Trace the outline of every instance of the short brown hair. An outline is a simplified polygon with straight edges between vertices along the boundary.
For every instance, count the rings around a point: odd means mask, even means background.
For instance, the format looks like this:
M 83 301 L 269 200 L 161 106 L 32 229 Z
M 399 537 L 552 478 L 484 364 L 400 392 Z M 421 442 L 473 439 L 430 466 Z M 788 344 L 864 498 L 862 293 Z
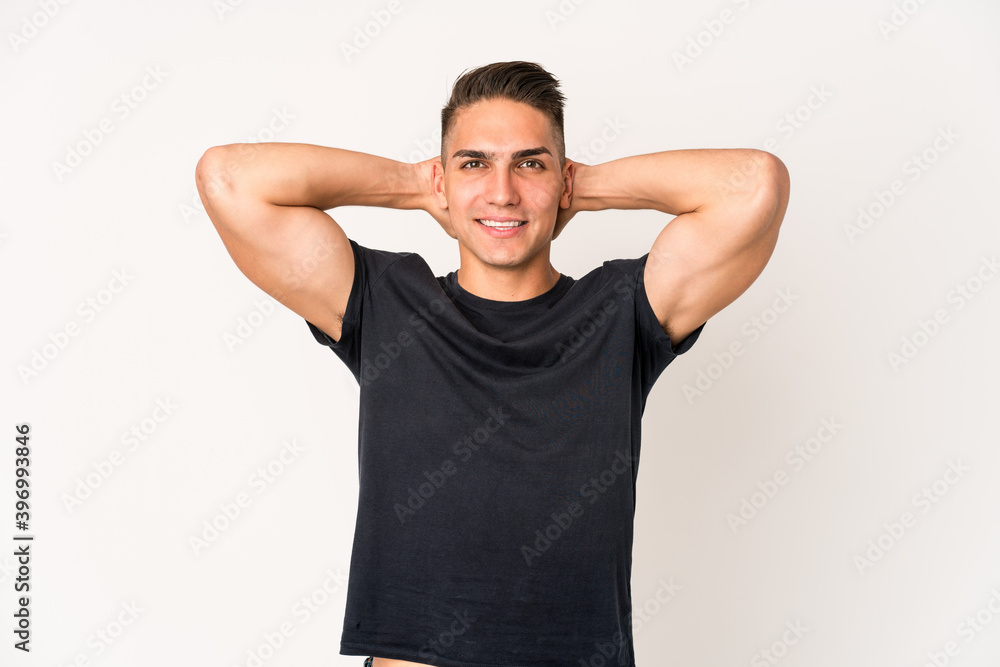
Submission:
M 489 64 L 463 73 L 454 84 L 449 102 L 442 110 L 442 159 L 444 159 L 444 145 L 454 120 L 455 112 L 480 101 L 500 98 L 524 103 L 542 112 L 551 120 L 554 130 L 560 164 L 565 161 L 564 121 L 563 108 L 565 99 L 559 88 L 558 80 L 538 64 L 524 61 L 514 61 Z

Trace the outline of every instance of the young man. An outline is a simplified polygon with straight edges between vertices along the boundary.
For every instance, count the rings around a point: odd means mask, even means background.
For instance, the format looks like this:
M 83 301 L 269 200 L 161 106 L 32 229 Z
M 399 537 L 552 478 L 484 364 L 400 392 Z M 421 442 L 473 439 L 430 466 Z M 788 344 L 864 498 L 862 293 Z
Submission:
M 751 150 L 680 150 L 630 157 L 593 166 L 565 159 L 562 99 L 556 79 L 536 64 L 516 62 L 487 65 L 461 76 L 442 115 L 442 157 L 411 165 L 357 152 L 300 144 L 237 145 L 211 148 L 197 165 L 197 182 L 204 204 L 229 253 L 249 279 L 305 319 L 316 340 L 334 350 L 360 382 L 359 500 L 341 654 L 374 656 L 374 667 L 412 665 L 473 666 L 634 665 L 630 589 L 632 534 L 642 415 L 650 388 L 667 365 L 693 345 L 708 318 L 739 297 L 760 274 L 772 253 L 788 201 L 789 179 L 783 163 L 769 153 Z M 675 216 L 662 230 L 646 256 L 608 261 L 576 281 L 550 264 L 550 243 L 579 211 L 650 208 Z M 458 242 L 459 269 L 437 278 L 418 254 L 365 248 L 355 242 L 323 211 L 349 205 L 425 210 Z M 602 234 L 615 234 L 610 215 Z

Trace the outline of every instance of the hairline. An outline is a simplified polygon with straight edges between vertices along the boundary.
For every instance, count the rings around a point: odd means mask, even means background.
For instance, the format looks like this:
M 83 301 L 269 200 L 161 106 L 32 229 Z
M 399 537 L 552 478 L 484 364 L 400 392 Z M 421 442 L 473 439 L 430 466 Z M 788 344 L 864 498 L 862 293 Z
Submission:
M 442 135 L 441 146 L 441 156 L 442 165 L 446 165 L 447 159 L 445 145 L 448 139 L 453 133 L 455 126 L 459 121 L 463 111 L 476 106 L 481 103 L 501 100 L 505 100 L 526 106 L 539 112 L 546 120 L 549 130 L 550 137 L 554 142 L 555 153 L 548 152 L 557 158 L 560 168 L 564 167 L 566 162 L 565 141 L 564 136 L 562 142 L 559 141 L 558 128 L 555 120 L 544 111 L 524 101 L 503 95 L 495 95 L 495 96 L 480 98 L 470 103 L 455 108 L 452 114 L 448 132 Z M 563 151 L 559 150 L 561 144 Z

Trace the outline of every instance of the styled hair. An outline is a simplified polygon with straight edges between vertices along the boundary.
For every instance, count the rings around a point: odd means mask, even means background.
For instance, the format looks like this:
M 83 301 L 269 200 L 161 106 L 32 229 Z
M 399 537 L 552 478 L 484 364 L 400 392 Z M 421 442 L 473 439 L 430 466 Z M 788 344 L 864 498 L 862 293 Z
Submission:
M 565 160 L 564 119 L 563 108 L 565 99 L 559 88 L 558 80 L 538 64 L 524 61 L 513 61 L 489 64 L 463 73 L 455 82 L 450 99 L 441 112 L 442 128 L 442 159 L 445 144 L 453 124 L 455 113 L 482 100 L 506 99 L 526 104 L 542 112 L 551 120 L 555 136 L 560 164 Z

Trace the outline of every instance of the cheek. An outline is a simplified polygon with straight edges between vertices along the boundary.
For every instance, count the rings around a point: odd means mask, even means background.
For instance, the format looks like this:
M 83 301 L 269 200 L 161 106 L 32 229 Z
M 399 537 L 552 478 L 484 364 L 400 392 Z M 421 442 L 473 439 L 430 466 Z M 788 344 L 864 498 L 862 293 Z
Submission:
M 444 196 L 447 202 L 448 208 L 454 212 L 463 209 L 467 208 L 469 203 L 473 198 L 468 188 L 464 188 L 456 183 L 446 184 L 444 191 Z
M 460 191 L 452 194 L 448 199 L 449 207 L 453 214 L 465 214 L 473 208 L 476 199 L 474 194 L 467 192 Z
M 524 202 L 529 204 L 536 209 L 547 209 L 551 207 L 556 206 L 559 200 L 561 191 L 561 184 L 556 184 L 544 183 L 528 189 L 523 192 L 523 198 Z

